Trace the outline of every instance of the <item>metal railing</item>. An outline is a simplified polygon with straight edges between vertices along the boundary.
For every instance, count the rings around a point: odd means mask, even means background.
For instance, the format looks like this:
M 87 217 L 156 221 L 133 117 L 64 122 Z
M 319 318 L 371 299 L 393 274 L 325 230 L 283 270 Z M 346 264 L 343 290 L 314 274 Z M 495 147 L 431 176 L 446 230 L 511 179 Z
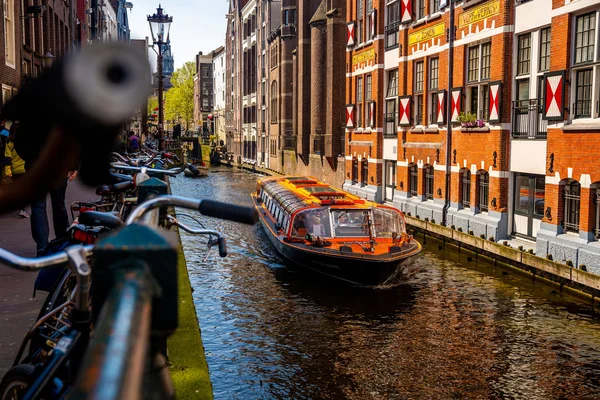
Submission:
M 542 118 L 543 104 L 539 99 L 528 99 L 530 100 L 515 101 L 513 102 L 512 123 L 512 134 L 513 138 L 522 139 L 546 139 L 548 122 Z

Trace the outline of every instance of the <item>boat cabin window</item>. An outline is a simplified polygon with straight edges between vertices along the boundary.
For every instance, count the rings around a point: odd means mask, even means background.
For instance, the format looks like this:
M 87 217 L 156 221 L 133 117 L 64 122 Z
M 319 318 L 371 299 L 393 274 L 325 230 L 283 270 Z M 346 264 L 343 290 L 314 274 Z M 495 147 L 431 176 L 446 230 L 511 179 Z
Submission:
M 379 208 L 374 208 L 374 218 L 376 237 L 393 237 L 393 233 L 396 232 L 399 237 L 401 234 L 406 232 L 403 219 L 401 217 L 400 213 L 393 209 Z
M 325 209 L 310 209 L 301 211 L 294 217 L 292 235 L 294 237 L 304 238 L 307 234 L 311 234 L 326 238 L 331 238 L 331 228 L 329 212 Z
M 331 210 L 335 237 L 360 237 L 369 236 L 368 220 L 366 214 L 370 214 L 371 210 L 356 210 L 358 209 L 350 210 L 337 209 L 335 210 Z

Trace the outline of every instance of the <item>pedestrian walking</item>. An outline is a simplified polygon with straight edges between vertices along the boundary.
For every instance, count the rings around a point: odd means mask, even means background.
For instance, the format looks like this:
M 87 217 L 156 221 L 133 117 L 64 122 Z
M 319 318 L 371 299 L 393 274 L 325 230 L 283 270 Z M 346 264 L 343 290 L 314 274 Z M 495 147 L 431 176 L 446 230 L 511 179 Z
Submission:
M 26 173 L 24 160 L 17 154 L 14 143 L 14 138 L 16 130 L 18 127 L 18 122 L 13 122 L 10 129 L 8 140 L 5 146 L 4 158 L 6 163 L 4 170 L 5 181 L 9 182 L 20 178 Z M 24 218 L 28 218 L 29 216 L 24 208 L 21 208 L 18 215 Z
M 134 131 L 129 131 L 129 136 L 127 140 L 127 149 L 128 153 L 136 153 L 139 151 L 140 147 L 140 138 L 136 135 Z

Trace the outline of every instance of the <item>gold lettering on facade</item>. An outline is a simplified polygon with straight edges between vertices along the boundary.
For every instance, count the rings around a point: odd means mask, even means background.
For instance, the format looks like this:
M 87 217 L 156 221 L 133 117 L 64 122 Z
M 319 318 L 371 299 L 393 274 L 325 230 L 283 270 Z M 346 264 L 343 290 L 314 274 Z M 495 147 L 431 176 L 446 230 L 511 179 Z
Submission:
M 500 14 L 500 1 L 493 1 L 495 2 L 490 2 L 463 13 L 459 15 L 459 21 L 458 25 L 460 29 L 471 24 L 485 19 Z
M 352 63 L 353 66 L 365 62 L 369 60 L 374 60 L 375 58 L 375 49 L 373 48 L 358 54 L 354 55 L 353 54 Z
M 445 34 L 445 23 L 443 22 L 420 30 L 409 35 L 408 42 L 409 45 L 413 45 Z

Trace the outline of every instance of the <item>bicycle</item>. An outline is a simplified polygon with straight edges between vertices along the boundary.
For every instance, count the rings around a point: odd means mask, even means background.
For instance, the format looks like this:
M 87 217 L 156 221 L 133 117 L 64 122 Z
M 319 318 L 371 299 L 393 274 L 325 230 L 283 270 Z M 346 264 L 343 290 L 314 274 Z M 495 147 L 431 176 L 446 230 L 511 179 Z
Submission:
M 203 201 L 166 195 L 156 197 L 142 203 L 131 213 L 122 229 L 92 246 L 75 246 L 54 255 L 34 259 L 22 258 L 0 248 L 0 262 L 14 268 L 37 270 L 45 267 L 67 264 L 78 282 L 68 302 L 57 307 L 35 324 L 39 327 L 52 316 L 63 315 L 60 326 L 54 327 L 52 335 L 48 336 L 48 348 L 42 349 L 16 364 L 5 376 L 0 385 L 0 400 L 19 398 L 25 399 L 61 398 L 67 395 L 75 399 L 91 398 L 114 399 L 146 397 L 150 394 L 155 398 L 173 398 L 173 392 L 164 357 L 160 351 L 162 341 L 177 328 L 177 292 L 176 271 L 177 253 L 171 240 L 155 227 L 157 216 L 152 210 L 170 206 L 198 210 L 201 214 L 250 224 L 258 222 L 254 209 L 207 200 Z M 168 222 L 192 233 L 214 236 L 221 256 L 227 256 L 226 240 L 218 231 L 192 229 L 172 217 Z M 86 260 L 93 251 L 96 257 L 93 270 Z M 140 234 L 146 235 L 147 243 L 139 243 Z M 94 297 L 90 313 L 90 295 L 93 291 Z M 94 328 L 93 338 L 90 342 L 91 324 Z M 115 249 L 116 242 L 122 244 Z

